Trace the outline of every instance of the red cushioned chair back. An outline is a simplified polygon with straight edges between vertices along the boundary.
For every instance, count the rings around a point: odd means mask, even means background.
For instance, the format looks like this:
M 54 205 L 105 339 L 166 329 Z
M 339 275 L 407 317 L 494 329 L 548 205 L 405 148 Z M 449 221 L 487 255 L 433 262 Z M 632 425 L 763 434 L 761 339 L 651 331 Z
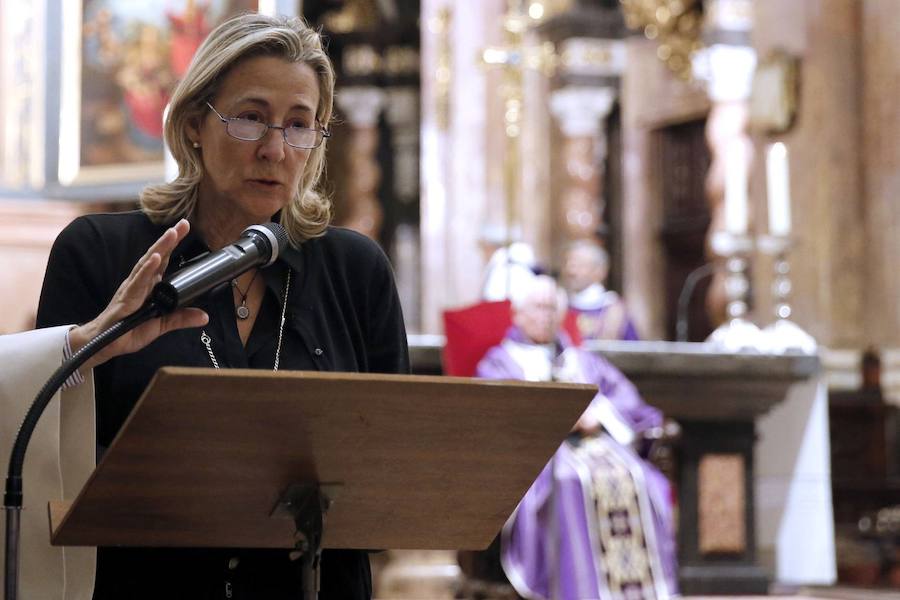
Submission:
M 511 303 L 507 300 L 495 302 L 482 302 L 466 307 L 444 311 L 443 316 L 446 340 L 443 352 L 443 367 L 445 375 L 468 377 L 474 376 L 478 362 L 482 359 L 489 349 L 501 342 L 512 323 L 511 312 Z M 577 346 L 582 340 L 578 333 L 574 314 L 568 313 L 562 325 Z
M 443 313 L 444 327 L 446 339 L 443 354 L 444 371 L 445 375 L 469 377 L 474 375 L 478 363 L 490 348 L 500 343 L 511 323 L 511 305 L 509 300 L 495 302 L 483 302 L 459 309 L 448 310 Z

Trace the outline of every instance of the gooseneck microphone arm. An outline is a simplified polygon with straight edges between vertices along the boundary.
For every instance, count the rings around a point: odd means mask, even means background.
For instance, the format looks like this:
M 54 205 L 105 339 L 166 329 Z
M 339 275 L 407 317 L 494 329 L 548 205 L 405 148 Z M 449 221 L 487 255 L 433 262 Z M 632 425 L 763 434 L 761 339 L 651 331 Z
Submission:
M 280 225 L 273 223 L 248 227 L 236 242 L 204 257 L 189 265 L 154 286 L 142 307 L 93 338 L 55 371 L 37 394 L 25 417 L 16 437 L 10 457 L 4 497 L 4 507 L 6 511 L 4 600 L 18 600 L 20 517 L 23 504 L 23 486 L 22 475 L 26 450 L 38 421 L 56 392 L 72 373 L 103 348 L 148 320 L 165 315 L 187 305 L 195 299 L 215 287 L 255 267 L 264 267 L 273 263 L 282 249 L 288 245 L 288 236 Z

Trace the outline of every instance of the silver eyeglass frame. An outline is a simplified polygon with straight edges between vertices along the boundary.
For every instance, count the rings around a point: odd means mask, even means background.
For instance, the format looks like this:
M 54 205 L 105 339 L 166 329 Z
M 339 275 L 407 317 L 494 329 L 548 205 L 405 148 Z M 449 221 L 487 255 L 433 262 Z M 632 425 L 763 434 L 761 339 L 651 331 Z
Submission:
M 293 148 L 300 149 L 314 149 L 320 146 L 325 139 L 331 137 L 331 133 L 328 129 L 322 128 L 295 128 L 299 129 L 316 132 L 318 141 L 315 146 L 297 146 L 290 143 L 287 139 L 287 128 L 283 126 L 252 121 L 238 117 L 225 117 L 215 109 L 209 101 L 205 101 L 206 104 L 225 126 L 226 134 L 235 139 L 242 141 L 259 141 L 265 137 L 270 129 L 280 130 L 285 144 Z M 238 137 L 229 130 L 229 124 L 238 121 L 247 121 L 253 123 L 258 123 L 266 127 L 258 138 L 248 138 Z

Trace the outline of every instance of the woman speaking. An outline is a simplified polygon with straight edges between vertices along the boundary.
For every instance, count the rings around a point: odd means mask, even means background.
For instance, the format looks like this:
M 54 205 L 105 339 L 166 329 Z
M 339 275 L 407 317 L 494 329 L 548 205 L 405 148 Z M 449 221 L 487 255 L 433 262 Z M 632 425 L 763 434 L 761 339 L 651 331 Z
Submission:
M 138 308 L 152 284 L 200 256 L 231 243 L 250 225 L 276 220 L 285 228 L 291 244 L 271 267 L 251 271 L 199 298 L 194 307 L 146 324 L 120 339 L 96 360 L 94 370 L 98 451 L 108 447 L 156 370 L 167 365 L 202 367 L 405 373 L 409 370 L 405 330 L 390 263 L 375 242 L 354 232 L 329 226 L 331 204 L 316 188 L 323 170 L 334 89 L 334 72 L 318 34 L 300 20 L 245 14 L 221 24 L 203 43 L 173 95 L 165 125 L 165 138 L 179 167 L 178 177 L 170 183 L 148 186 L 142 193 L 140 211 L 79 217 L 60 234 L 51 251 L 38 312 L 38 327 L 82 323 L 68 334 L 74 352 L 93 335 Z M 149 598 L 297 598 L 301 589 L 301 565 L 284 550 L 98 548 L 95 600 Z M 371 598 L 368 555 L 358 550 L 325 550 L 321 563 L 321 598 Z

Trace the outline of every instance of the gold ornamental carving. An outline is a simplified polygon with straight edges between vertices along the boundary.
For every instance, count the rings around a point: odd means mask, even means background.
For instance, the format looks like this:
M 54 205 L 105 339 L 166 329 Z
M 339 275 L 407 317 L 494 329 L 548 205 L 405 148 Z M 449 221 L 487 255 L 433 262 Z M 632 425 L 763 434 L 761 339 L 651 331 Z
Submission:
M 452 89 L 453 55 L 451 31 L 453 16 L 452 9 L 448 6 L 443 6 L 428 23 L 429 30 L 436 36 L 436 66 L 434 72 L 434 86 L 435 110 L 436 118 L 439 129 L 445 130 L 449 127 Z
M 339 33 L 347 33 L 355 31 L 368 31 L 376 29 L 378 25 L 378 9 L 374 0 L 346 0 L 340 9 L 328 12 L 323 19 L 325 26 L 330 32 Z
M 481 54 L 481 62 L 487 67 L 500 69 L 502 80 L 498 91 L 504 102 L 504 130 L 506 143 L 503 172 L 506 220 L 506 230 L 508 234 L 521 225 L 519 210 L 521 159 L 520 138 L 524 115 L 524 75 L 526 70 L 534 70 L 548 77 L 556 70 L 559 58 L 553 42 L 533 43 L 526 35 L 533 26 L 544 18 L 545 12 L 532 10 L 535 3 L 527 8 L 521 0 L 508 0 L 507 9 L 503 19 L 504 45 L 486 47 Z
M 681 79 L 686 81 L 692 79 L 692 55 L 702 47 L 701 32 L 703 25 L 703 16 L 702 3 L 698 0 L 620 0 L 625 17 L 626 24 L 629 28 L 642 31 L 646 39 L 657 41 L 657 56 Z

